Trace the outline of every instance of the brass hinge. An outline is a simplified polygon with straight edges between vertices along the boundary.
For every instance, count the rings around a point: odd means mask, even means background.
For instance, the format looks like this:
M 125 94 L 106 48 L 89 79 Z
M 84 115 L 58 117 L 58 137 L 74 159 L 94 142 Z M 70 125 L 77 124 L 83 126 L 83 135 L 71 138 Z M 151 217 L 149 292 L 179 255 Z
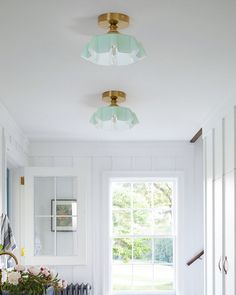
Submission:
M 24 176 L 21 176 L 20 179 L 20 185 L 24 185 L 25 184 L 25 180 Z

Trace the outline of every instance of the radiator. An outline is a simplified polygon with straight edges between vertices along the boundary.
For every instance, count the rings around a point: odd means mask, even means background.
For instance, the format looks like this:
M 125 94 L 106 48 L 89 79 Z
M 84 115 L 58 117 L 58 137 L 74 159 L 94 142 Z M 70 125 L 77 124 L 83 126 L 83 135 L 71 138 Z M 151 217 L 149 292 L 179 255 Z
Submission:
M 90 284 L 85 284 L 81 283 L 83 284 L 72 284 L 68 285 L 66 289 L 63 290 L 58 292 L 57 295 L 92 295 L 91 289 L 92 289 Z

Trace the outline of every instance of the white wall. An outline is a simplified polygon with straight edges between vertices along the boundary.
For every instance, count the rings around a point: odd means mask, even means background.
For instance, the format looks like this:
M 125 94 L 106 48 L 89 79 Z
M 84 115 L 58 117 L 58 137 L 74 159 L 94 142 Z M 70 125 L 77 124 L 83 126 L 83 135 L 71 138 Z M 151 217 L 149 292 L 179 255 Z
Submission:
M 8 112 L 0 102 L 0 214 L 4 208 L 3 197 L 6 192 L 6 170 L 7 166 L 18 167 L 27 165 L 28 161 L 28 140 Z
M 58 269 L 61 274 L 70 281 L 77 281 L 92 282 L 96 291 L 96 295 L 102 295 L 102 286 L 101 269 L 103 262 L 101 259 L 101 219 L 102 181 L 103 173 L 107 171 L 183 171 L 184 177 L 184 205 L 181 209 L 181 214 L 184 221 L 184 231 L 180 233 L 184 247 L 180 258 L 184 281 L 182 284 L 182 290 L 180 295 L 198 295 L 203 294 L 203 262 L 199 260 L 195 264 L 190 267 L 186 266 L 186 261 L 203 248 L 203 209 L 202 180 L 202 145 L 200 140 L 197 144 L 191 144 L 184 142 L 108 142 L 101 143 L 95 142 L 35 142 L 30 144 L 30 166 L 51 167 L 81 167 L 90 166 L 91 176 L 91 184 L 92 192 L 89 198 L 87 215 L 88 221 L 88 265 L 79 267 L 64 267 Z
M 205 248 L 206 252 L 205 275 L 205 294 L 209 295 L 228 294 L 235 294 L 235 276 L 236 258 L 235 253 L 236 237 L 235 233 L 236 229 L 235 198 L 235 185 L 236 159 L 235 155 L 236 105 L 236 99 L 232 99 L 224 102 L 212 115 L 203 127 L 204 148 L 205 196 Z M 230 266 L 227 275 L 221 270 L 221 266 L 226 257 Z

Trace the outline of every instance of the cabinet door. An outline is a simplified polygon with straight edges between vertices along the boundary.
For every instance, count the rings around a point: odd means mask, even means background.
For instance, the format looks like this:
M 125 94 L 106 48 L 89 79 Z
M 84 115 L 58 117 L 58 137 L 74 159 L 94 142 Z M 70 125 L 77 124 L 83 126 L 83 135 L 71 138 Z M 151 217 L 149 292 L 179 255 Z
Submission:
M 225 224 L 224 228 L 225 232 L 225 256 L 223 264 L 225 271 L 225 295 L 234 295 L 236 291 L 235 288 L 235 196 L 234 171 L 225 175 L 225 212 Z
M 214 267 L 215 269 L 214 256 L 214 208 L 213 185 L 213 136 L 211 131 L 204 140 L 205 158 L 205 222 L 206 226 L 205 231 L 205 249 L 206 253 L 205 258 L 205 293 L 208 295 L 214 295 Z
M 80 171 L 72 168 L 51 168 L 43 167 L 41 168 L 33 167 L 31 168 L 25 168 L 25 191 L 23 211 L 24 246 L 26 250 L 25 263 L 28 265 L 33 264 L 38 265 L 42 264 L 53 265 L 75 265 L 86 264 L 86 220 L 85 215 L 86 205 L 85 186 L 86 180 L 84 171 Z
M 214 221 L 215 219 L 214 226 L 215 230 L 214 232 L 215 258 L 214 260 L 215 266 L 214 270 L 215 274 L 215 295 L 222 295 L 223 293 L 223 271 L 222 267 L 223 255 L 223 203 L 222 178 L 220 178 L 214 181 L 214 193 L 215 191 L 214 198 L 215 196 L 214 205 Z

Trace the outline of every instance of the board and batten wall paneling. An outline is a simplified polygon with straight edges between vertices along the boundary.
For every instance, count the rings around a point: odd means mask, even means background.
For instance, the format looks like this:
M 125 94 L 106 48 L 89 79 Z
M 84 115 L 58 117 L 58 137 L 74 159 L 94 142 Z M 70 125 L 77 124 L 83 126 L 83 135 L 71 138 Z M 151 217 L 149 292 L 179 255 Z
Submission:
M 91 258 L 86 266 L 55 268 L 69 281 L 87 281 L 92 282 L 96 295 L 102 295 L 102 275 L 103 261 L 100 254 L 102 251 L 102 218 L 101 203 L 103 191 L 102 183 L 103 179 L 103 174 L 109 171 L 124 173 L 130 172 L 167 171 L 182 171 L 184 174 L 184 201 L 181 207 L 181 217 L 185 223 L 185 228 L 183 233 L 181 233 L 181 243 L 185 244 L 180 258 L 181 262 L 181 269 L 184 279 L 180 283 L 181 295 L 196 295 L 203 294 L 203 279 L 202 275 L 203 269 L 203 261 L 198 261 L 191 267 L 186 267 L 186 261 L 190 259 L 193 255 L 202 249 L 203 245 L 203 238 L 202 213 L 196 211 L 201 209 L 203 201 L 201 174 L 202 165 L 201 152 L 198 152 L 198 161 L 193 160 L 197 149 L 202 150 L 201 144 L 197 145 L 190 144 L 186 142 L 145 142 L 141 143 L 133 142 L 117 142 L 91 143 L 87 142 L 73 143 L 33 142 L 30 146 L 30 166 L 57 167 L 67 167 L 71 165 L 83 169 L 84 165 L 90 165 L 91 169 L 91 193 L 89 202 L 91 205 L 88 209 L 89 214 L 88 219 L 88 242 L 91 246 L 88 250 L 88 256 Z M 195 173 L 198 177 L 195 182 Z
M 235 249 L 236 245 L 235 241 L 236 219 L 235 188 L 236 181 L 235 178 L 236 167 L 235 162 L 236 158 L 235 139 L 236 141 L 235 110 L 236 100 L 226 105 L 208 121 L 206 125 L 203 129 L 204 146 L 205 186 L 205 245 L 206 253 L 205 276 L 205 295 L 230 295 L 235 294 L 235 283 L 236 279 L 235 268 L 236 264 Z

